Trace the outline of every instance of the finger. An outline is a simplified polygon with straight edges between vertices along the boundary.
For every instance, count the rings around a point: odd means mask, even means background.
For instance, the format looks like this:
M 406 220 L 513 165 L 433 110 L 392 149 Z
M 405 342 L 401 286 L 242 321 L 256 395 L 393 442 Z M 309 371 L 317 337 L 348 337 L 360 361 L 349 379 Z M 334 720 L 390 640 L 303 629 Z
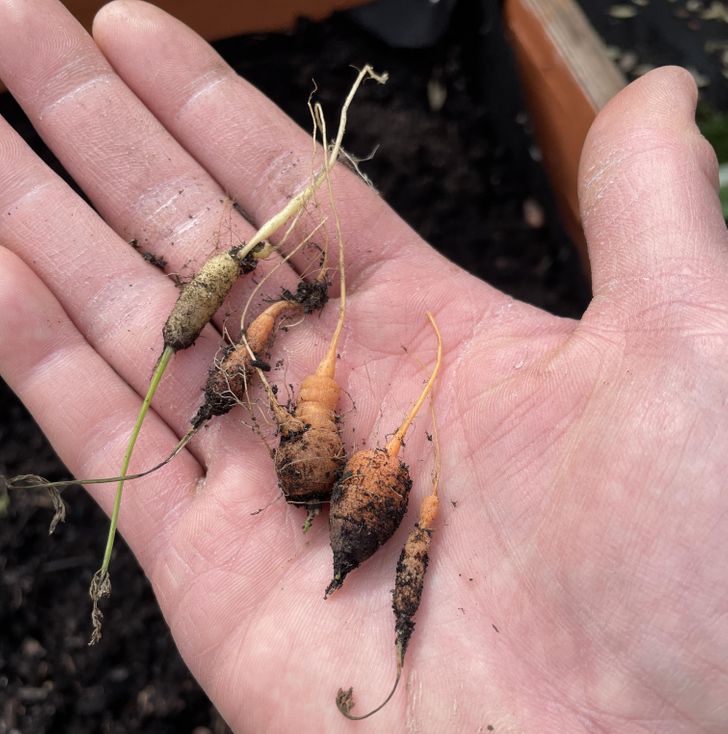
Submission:
M 214 250 L 229 247 L 248 238 L 253 229 L 237 212 L 218 184 L 171 136 L 117 76 L 90 37 L 64 7 L 54 0 L 39 0 L 32 4 L 0 0 L 0 75 L 51 148 L 103 216 L 125 240 L 136 239 L 142 249 L 165 258 L 169 271 L 189 277 Z M 292 285 L 294 281 L 287 268 L 280 271 L 271 285 Z M 270 269 L 273 264 L 265 264 L 260 270 Z
M 132 0 L 109 3 L 98 13 L 94 25 L 94 38 L 125 81 L 185 147 L 232 193 L 255 223 L 265 220 L 308 182 L 311 172 L 311 136 L 293 124 L 275 105 L 235 74 L 211 47 L 189 29 L 153 5 Z M 382 266 L 389 270 L 420 268 L 421 274 L 437 272 L 443 267 L 440 259 L 373 191 L 349 171 L 339 165 L 334 176 L 334 191 L 347 249 L 347 272 L 354 289 L 379 278 Z M 483 289 L 483 296 L 500 301 L 503 296 L 494 289 Z M 331 129 L 338 110 L 327 115 Z M 156 68 L 153 76 L 144 71 L 149 67 Z M 330 239 L 336 241 L 331 228 Z
M 588 135 L 582 156 L 580 199 L 592 270 L 594 293 L 598 295 L 618 290 L 640 291 L 650 300 L 662 300 L 666 291 L 694 289 L 696 281 L 725 282 L 728 237 L 717 194 L 717 167 L 714 153 L 695 125 L 694 116 L 697 94 L 692 77 L 686 72 L 674 67 L 655 70 L 630 85 L 612 100 L 599 115 Z
M 0 369 L 0 373 L 29 409 L 63 461 L 75 476 L 88 477 L 114 476 L 140 403 L 139 397 L 89 345 L 68 318 L 62 307 L 36 275 L 17 257 L 0 246 Z M 172 463 L 149 478 L 128 483 L 119 526 L 141 560 L 157 551 L 164 535 L 160 520 L 180 509 L 191 494 L 186 490 L 201 476 L 201 468 L 188 452 L 183 451 Z M 167 454 L 178 439 L 153 411 L 149 416 L 133 464 L 138 467 L 152 466 Z M 113 504 L 114 484 L 93 486 L 90 491 L 108 514 Z

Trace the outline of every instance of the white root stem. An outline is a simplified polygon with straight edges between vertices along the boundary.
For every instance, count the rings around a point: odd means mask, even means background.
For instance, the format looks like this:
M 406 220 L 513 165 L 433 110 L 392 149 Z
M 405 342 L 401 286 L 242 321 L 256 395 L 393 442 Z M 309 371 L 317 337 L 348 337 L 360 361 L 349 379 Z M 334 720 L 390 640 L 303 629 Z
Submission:
M 359 73 L 341 109 L 339 126 L 336 139 L 322 171 L 318 173 L 312 182 L 292 198 L 285 207 L 264 223 L 240 251 L 238 256 L 241 260 L 259 244 L 267 240 L 294 215 L 302 209 L 311 198 L 328 173 L 332 169 L 338 158 L 346 126 L 348 110 L 359 87 L 366 78 L 370 78 L 380 83 L 386 83 L 388 74 L 378 74 L 367 64 Z

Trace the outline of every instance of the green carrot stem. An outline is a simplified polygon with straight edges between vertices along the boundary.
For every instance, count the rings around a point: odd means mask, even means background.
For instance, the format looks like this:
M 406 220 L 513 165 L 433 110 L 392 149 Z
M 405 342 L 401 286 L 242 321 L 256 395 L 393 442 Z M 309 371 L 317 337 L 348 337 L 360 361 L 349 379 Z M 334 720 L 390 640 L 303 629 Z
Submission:
M 174 351 L 171 347 L 165 347 L 153 374 L 148 390 L 131 433 L 120 471 L 120 476 L 125 477 L 127 472 L 132 453 L 138 437 L 143 422 L 149 409 L 151 402 Z M 121 479 L 117 487 L 104 556 L 100 572 L 101 576 L 105 576 L 108 571 L 117 527 L 123 488 L 125 479 Z

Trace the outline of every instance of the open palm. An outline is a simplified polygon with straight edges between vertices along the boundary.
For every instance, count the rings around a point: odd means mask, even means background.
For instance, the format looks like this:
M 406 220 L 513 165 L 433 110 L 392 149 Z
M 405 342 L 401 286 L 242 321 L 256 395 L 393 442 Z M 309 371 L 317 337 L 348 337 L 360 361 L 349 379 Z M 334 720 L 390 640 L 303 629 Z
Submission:
M 718 203 L 714 156 L 691 122 L 696 94 L 687 73 L 667 69 L 654 72 L 619 95 L 598 118 L 584 152 L 581 192 L 595 297 L 581 321 L 559 319 L 500 294 L 436 255 L 354 175 L 338 169 L 333 179 L 346 242 L 350 300 L 338 376 L 356 406 L 344 415 L 344 434 L 350 449 L 383 443 L 419 390 L 435 349 L 424 311 L 433 311 L 444 334 L 445 359 L 436 397 L 443 456 L 443 506 L 422 606 L 399 693 L 373 720 L 345 722 L 332 703 L 339 685 L 355 685 L 362 712 L 382 699 L 394 676 L 393 623 L 389 608 L 394 562 L 413 512 L 392 542 L 354 573 L 335 596 L 323 601 L 332 566 L 324 521 L 303 537 L 301 511 L 278 501 L 254 517 L 277 493 L 271 461 L 261 440 L 242 423 L 242 410 L 215 421 L 163 472 L 127 486 L 120 527 L 153 584 L 182 656 L 232 727 L 239 731 L 488 731 L 720 732 L 728 728 L 728 581 L 725 574 L 728 366 L 728 238 Z M 0 0 L 0 75 L 93 204 L 102 219 L 37 159 L 6 123 L 0 121 L 0 367 L 77 477 L 114 474 L 161 345 L 161 326 L 178 293 L 169 277 L 146 264 L 125 242 L 133 237 L 167 261 L 167 271 L 190 275 L 220 242 L 227 191 L 255 225 L 274 212 L 304 184 L 311 169 L 310 140 L 189 30 L 156 8 L 134 0 L 115 1 L 100 12 L 92 41 L 55 0 Z M 219 333 L 209 326 L 193 348 L 174 357 L 143 431 L 133 466 L 146 467 L 169 452 L 199 405 L 201 383 L 219 344 Z M 293 329 L 281 342 L 286 382 L 297 384 L 321 356 L 337 314 L 330 308 Z M 414 477 L 413 504 L 429 491 L 432 451 L 420 419 L 402 452 Z M 294 285 L 305 258 L 295 259 L 272 276 L 271 288 Z M 253 285 L 241 281 L 216 326 L 243 304 Z M 234 212 L 229 237 L 246 238 L 254 227 Z M 103 486 L 92 491 L 108 511 L 113 493 Z

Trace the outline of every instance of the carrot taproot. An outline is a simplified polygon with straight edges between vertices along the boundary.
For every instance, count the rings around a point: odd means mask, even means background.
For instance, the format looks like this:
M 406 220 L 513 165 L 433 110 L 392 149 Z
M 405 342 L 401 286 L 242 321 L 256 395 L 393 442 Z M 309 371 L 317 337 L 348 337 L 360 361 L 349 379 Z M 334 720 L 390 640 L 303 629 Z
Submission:
M 338 243 L 339 287 L 339 310 L 337 322 L 326 353 L 314 372 L 303 379 L 296 403 L 291 411 L 279 404 L 272 389 L 264 381 L 278 429 L 279 443 L 272 455 L 280 488 L 287 502 L 304 507 L 308 511 L 303 526 L 304 533 L 308 531 L 323 502 L 328 501 L 333 487 L 340 475 L 346 460 L 345 450 L 340 431 L 339 418 L 336 410 L 341 390 L 336 378 L 337 347 L 343 328 L 346 309 L 346 289 L 344 243 L 340 220 L 336 208 L 330 176 L 327 170 L 326 179 L 330 204 L 334 219 Z M 319 130 L 324 147 L 328 151 L 325 119 L 320 104 L 311 109 L 314 122 L 314 137 Z M 330 161 L 337 157 L 341 140 L 339 136 L 332 146 L 329 156 Z M 324 280 L 325 255 L 319 279 Z

